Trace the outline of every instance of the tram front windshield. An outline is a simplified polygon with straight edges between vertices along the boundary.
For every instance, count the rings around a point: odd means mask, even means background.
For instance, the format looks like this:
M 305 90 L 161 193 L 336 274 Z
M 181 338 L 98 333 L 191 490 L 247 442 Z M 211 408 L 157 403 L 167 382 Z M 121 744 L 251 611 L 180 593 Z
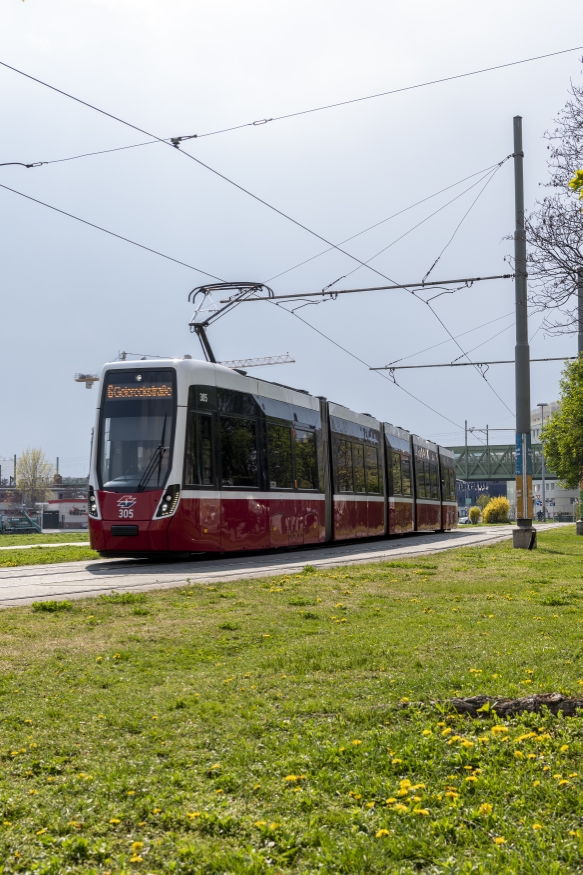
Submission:
M 104 382 L 101 412 L 98 469 L 101 489 L 119 492 L 139 492 L 164 488 L 170 470 L 173 429 L 176 403 L 175 376 L 172 370 L 124 370 L 108 372 Z

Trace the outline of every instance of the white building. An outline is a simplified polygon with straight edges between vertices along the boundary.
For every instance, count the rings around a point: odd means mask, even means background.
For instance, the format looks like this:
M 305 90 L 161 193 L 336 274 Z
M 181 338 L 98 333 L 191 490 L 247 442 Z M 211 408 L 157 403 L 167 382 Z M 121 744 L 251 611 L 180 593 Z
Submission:
M 565 521 L 568 516 L 575 520 L 578 516 L 579 490 L 567 490 L 560 487 L 557 480 L 545 478 L 545 491 L 546 519 L 553 519 L 559 518 Z M 540 406 L 531 411 L 531 435 L 533 444 L 540 444 L 540 434 L 543 423 L 542 419 L 543 415 Z M 533 512 L 536 518 L 542 512 L 542 480 L 533 480 Z M 558 410 L 560 406 L 559 402 L 555 401 L 544 407 L 544 422 L 546 423 L 550 416 Z

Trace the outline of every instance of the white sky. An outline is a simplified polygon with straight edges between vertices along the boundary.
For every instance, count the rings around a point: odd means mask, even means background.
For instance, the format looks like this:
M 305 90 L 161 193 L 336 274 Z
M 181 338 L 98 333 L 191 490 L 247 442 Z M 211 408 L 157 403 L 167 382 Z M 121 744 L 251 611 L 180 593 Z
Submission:
M 532 0 L 396 4 L 369 0 L 272 2 L 112 0 L 4 0 L 0 17 L 1 60 L 163 137 L 208 131 L 576 46 L 581 2 Z M 580 82 L 580 52 L 288 120 L 192 141 L 185 149 L 335 243 L 512 153 L 512 116 L 523 115 L 527 204 L 533 204 L 546 177 L 544 133 L 566 100 L 570 79 Z M 9 457 L 28 446 L 41 446 L 51 458 L 60 457 L 62 474 L 85 474 L 96 393 L 72 382 L 75 371 L 93 372 L 123 349 L 139 353 L 202 357 L 197 339 L 189 333 L 188 291 L 206 278 L 0 189 L 2 216 L 1 407 L 0 456 Z M 318 240 L 166 146 L 157 145 L 36 168 L 0 167 L 0 182 L 228 280 L 266 280 L 325 248 Z M 301 387 L 450 445 L 463 442 L 463 424 L 513 428 L 513 417 L 480 376 L 471 368 L 405 371 L 398 376 L 401 385 L 457 424 L 451 424 L 337 349 L 293 317 L 268 304 L 244 304 L 209 330 L 219 360 L 291 352 L 297 363 L 254 370 L 255 375 Z M 49 160 L 141 142 L 145 137 L 6 69 L 0 67 L 0 110 L 3 120 L 0 162 Z M 377 292 L 301 309 L 298 314 L 374 367 L 449 339 L 436 318 L 406 292 Z M 488 186 L 431 276 L 436 279 L 505 273 L 514 221 L 512 163 L 507 162 Z M 422 279 L 479 191 L 477 187 L 373 261 L 376 268 L 399 283 Z M 501 280 L 437 299 L 434 309 L 455 335 L 513 311 L 514 283 Z M 357 265 L 334 251 L 272 282 L 276 293 L 318 290 Z M 457 193 L 464 185 L 346 244 L 357 258 L 369 258 Z M 561 363 L 532 364 L 532 404 L 555 399 Z M 549 339 L 539 330 L 531 345 L 531 357 L 575 354 L 576 338 Z M 513 357 L 513 327 L 472 353 L 477 361 Z M 487 377 L 510 409 L 514 410 L 513 366 L 496 366 Z M 467 351 L 514 322 L 511 315 L 459 339 Z M 411 360 L 413 364 L 450 361 L 461 353 L 452 341 Z M 384 284 L 375 272 L 362 268 L 343 282 L 355 286 Z M 542 318 L 531 317 L 532 335 Z

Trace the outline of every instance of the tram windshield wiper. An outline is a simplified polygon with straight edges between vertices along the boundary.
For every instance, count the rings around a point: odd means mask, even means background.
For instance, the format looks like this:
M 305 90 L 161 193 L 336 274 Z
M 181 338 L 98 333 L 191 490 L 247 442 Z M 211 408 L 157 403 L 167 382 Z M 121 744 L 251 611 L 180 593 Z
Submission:
M 144 471 L 136 488 L 136 492 L 140 493 L 144 491 L 157 465 L 158 466 L 157 485 L 159 485 L 162 467 L 163 458 L 165 453 L 169 448 L 164 445 L 167 420 L 167 415 L 165 413 L 160 444 L 155 449 L 145 470 Z

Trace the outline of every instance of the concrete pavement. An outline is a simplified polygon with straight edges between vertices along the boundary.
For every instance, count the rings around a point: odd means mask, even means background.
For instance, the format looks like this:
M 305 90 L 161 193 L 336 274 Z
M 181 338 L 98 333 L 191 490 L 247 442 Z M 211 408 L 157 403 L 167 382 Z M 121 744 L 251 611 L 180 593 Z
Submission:
M 135 592 L 184 586 L 188 578 L 191 583 L 212 583 L 296 573 L 309 564 L 319 569 L 353 564 L 401 559 L 409 559 L 458 547 L 482 546 L 511 538 L 512 526 L 464 527 L 445 533 L 412 535 L 393 539 L 298 549 L 279 553 L 255 555 L 224 555 L 211 558 L 205 556 L 184 561 L 155 564 L 146 560 L 102 560 L 7 568 L 0 568 L 0 607 L 25 605 L 37 600 L 83 598 L 113 591 Z M 536 526 L 538 531 L 569 524 L 548 524 Z

